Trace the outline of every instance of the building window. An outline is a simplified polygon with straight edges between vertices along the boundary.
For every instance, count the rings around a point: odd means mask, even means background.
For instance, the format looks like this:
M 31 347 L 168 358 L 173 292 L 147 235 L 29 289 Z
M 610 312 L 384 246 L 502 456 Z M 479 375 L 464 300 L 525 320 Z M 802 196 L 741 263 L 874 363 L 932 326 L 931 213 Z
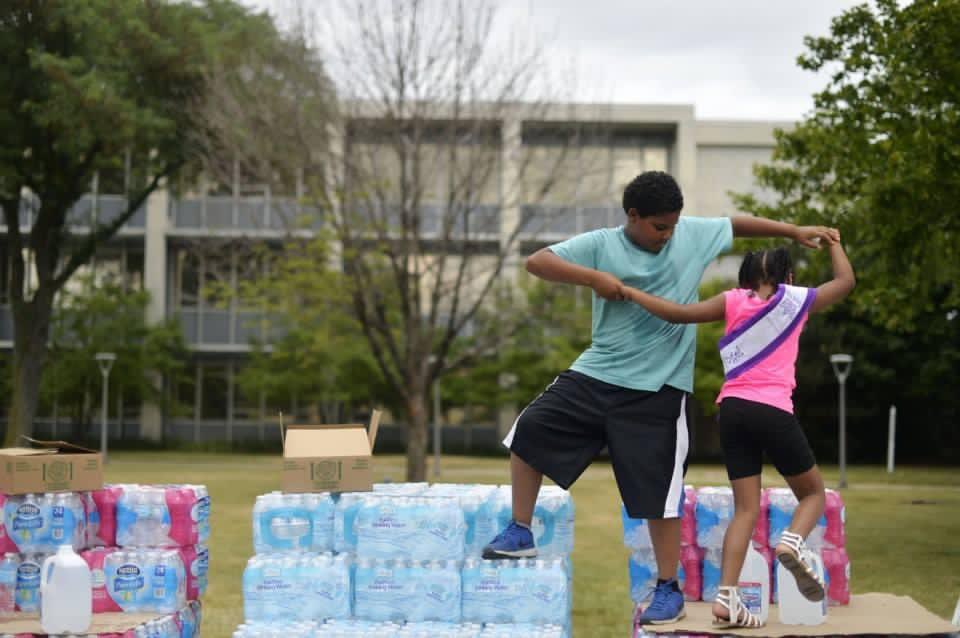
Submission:
M 226 420 L 229 404 L 228 395 L 229 377 L 227 364 L 203 364 L 201 368 L 201 411 L 200 418 L 204 420 Z

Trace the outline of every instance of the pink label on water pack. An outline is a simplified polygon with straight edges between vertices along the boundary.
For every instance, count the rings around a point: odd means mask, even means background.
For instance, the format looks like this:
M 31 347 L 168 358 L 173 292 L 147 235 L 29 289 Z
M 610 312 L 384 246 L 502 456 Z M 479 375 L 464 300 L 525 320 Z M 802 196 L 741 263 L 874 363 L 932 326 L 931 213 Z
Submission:
M 166 502 L 170 517 L 170 531 L 168 535 L 173 544 L 182 547 L 195 545 L 201 541 L 198 522 L 194 514 L 195 509 L 198 504 L 198 497 L 193 488 L 181 486 L 168 486 L 165 491 Z
M 680 561 L 684 574 L 684 579 L 682 585 L 682 589 L 684 597 L 687 601 L 697 601 L 701 600 L 703 587 L 702 568 L 703 550 L 693 545 L 686 545 L 681 548 L 681 556 Z
M 117 612 L 123 611 L 109 595 L 105 577 L 104 565 L 106 557 L 116 551 L 116 548 L 97 548 L 82 552 L 81 555 L 87 563 L 91 570 L 92 592 L 92 613 Z
M 1 493 L 0 494 L 0 554 L 11 552 L 12 553 L 16 553 L 20 552 L 12 538 L 10 538 L 6 532 L 6 520 L 5 511 L 6 495 Z
M 90 541 L 92 545 L 99 546 L 111 547 L 116 545 L 116 513 L 117 503 L 124 490 L 121 486 L 107 485 L 103 489 L 92 491 L 91 496 L 96 512 L 88 513 L 88 521 L 93 517 L 96 522 L 96 531 L 91 536 Z
M 845 526 L 844 524 L 845 514 L 843 501 L 841 495 L 836 491 L 828 489 L 825 495 L 825 505 L 826 529 L 824 537 L 824 542 L 826 547 L 842 548 L 845 547 Z
M 850 560 L 844 548 L 825 548 L 822 552 L 824 567 L 829 577 L 829 585 L 827 593 L 827 597 L 829 605 L 848 605 L 850 600 Z
M 770 525 L 769 514 L 770 504 L 769 495 L 767 489 L 761 490 L 760 509 L 755 528 L 752 537 L 753 544 L 755 548 L 759 549 L 768 545 L 768 540 Z

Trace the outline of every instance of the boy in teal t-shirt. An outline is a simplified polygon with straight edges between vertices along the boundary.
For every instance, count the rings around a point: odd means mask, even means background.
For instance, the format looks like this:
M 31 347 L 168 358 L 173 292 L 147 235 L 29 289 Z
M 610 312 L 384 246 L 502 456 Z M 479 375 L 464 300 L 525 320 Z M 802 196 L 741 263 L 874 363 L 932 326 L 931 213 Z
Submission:
M 684 617 L 683 599 L 675 578 L 680 555 L 680 519 L 688 446 L 686 395 L 692 392 L 696 326 L 670 324 L 655 317 L 636 304 L 624 302 L 622 286 L 631 286 L 681 304 L 696 302 L 703 270 L 722 252 L 731 248 L 733 236 L 788 236 L 809 247 L 817 247 L 819 238 L 838 237 L 836 231 L 823 227 L 801 227 L 749 216 L 729 218 L 680 217 L 684 201 L 677 182 L 665 172 L 651 171 L 639 175 L 624 189 L 625 226 L 590 231 L 541 250 L 527 259 L 527 271 L 546 280 L 588 286 L 593 289 L 592 344 L 523 411 L 503 442 L 510 450 L 514 520 L 484 550 L 484 558 L 523 558 L 537 555 L 529 527 L 543 474 L 567 490 L 604 447 L 608 448 L 623 503 L 631 517 L 648 519 L 660 577 L 651 603 L 639 619 L 643 623 L 668 623 Z

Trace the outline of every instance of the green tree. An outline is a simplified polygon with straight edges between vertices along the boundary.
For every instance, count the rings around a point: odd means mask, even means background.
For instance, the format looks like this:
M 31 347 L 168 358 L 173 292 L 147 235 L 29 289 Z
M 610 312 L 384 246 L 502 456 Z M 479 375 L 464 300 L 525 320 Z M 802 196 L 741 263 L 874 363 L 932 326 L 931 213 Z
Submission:
M 829 84 L 814 96 L 814 109 L 793 131 L 778 131 L 773 164 L 756 169 L 757 181 L 772 192 L 772 199 L 738 196 L 740 207 L 755 214 L 802 223 L 828 224 L 839 227 L 858 272 L 858 290 L 851 300 L 857 312 L 877 324 L 898 331 L 914 331 L 919 317 L 932 313 L 944 318 L 960 306 L 960 241 L 960 216 L 956 212 L 960 194 L 960 91 L 960 3 L 956 0 L 920 0 L 910 3 L 880 0 L 852 8 L 833 20 L 829 36 L 805 38 L 807 50 L 797 61 L 804 70 L 830 72 Z
M 128 291 L 111 280 L 96 286 L 87 278 L 61 294 L 52 321 L 50 344 L 50 359 L 41 388 L 41 400 L 48 405 L 56 401 L 59 411 L 65 413 L 73 427 L 74 440 L 89 438 L 89 429 L 93 416 L 99 413 L 98 393 L 101 387 L 101 376 L 94 355 L 98 352 L 112 352 L 118 355 L 110 374 L 111 396 L 135 404 L 144 400 L 163 405 L 165 396 L 156 390 L 152 382 L 152 376 L 159 373 L 174 385 L 182 375 L 188 352 L 179 325 L 174 319 L 155 325 L 146 325 L 145 314 L 150 295 L 144 291 Z
M 0 8 L 0 86 L 0 140 L 0 205 L 3 209 L 8 278 L 3 283 L 13 314 L 12 396 L 5 439 L 6 445 L 32 429 L 55 299 L 71 276 L 131 217 L 153 191 L 191 160 L 199 160 L 210 145 L 201 143 L 218 129 L 201 117 L 211 67 L 243 63 L 242 52 L 261 39 L 279 38 L 270 20 L 227 0 L 212 0 L 202 3 L 126 0 L 80 0 L 70 3 L 12 0 Z M 90 225 L 89 232 L 71 234 L 68 214 L 98 172 L 122 167 L 123 157 L 132 157 L 138 173 L 128 183 L 126 211 L 111 220 L 79 220 Z M 25 225 L 19 218 L 24 210 L 31 211 Z M 37 273 L 34 281 L 27 282 L 31 268 Z
M 369 404 L 373 401 L 385 401 L 395 409 L 400 403 L 392 398 L 370 354 L 359 324 L 352 315 L 344 274 L 333 266 L 329 240 L 323 232 L 313 239 L 289 240 L 280 252 L 261 245 L 257 259 L 267 263 L 264 276 L 243 282 L 236 293 L 243 304 L 263 309 L 268 334 L 278 335 L 269 345 L 258 344 L 249 364 L 242 370 L 239 381 L 243 390 L 251 394 L 264 393 L 271 413 L 293 404 L 307 406 L 313 418 L 330 423 L 343 419 L 351 406 Z

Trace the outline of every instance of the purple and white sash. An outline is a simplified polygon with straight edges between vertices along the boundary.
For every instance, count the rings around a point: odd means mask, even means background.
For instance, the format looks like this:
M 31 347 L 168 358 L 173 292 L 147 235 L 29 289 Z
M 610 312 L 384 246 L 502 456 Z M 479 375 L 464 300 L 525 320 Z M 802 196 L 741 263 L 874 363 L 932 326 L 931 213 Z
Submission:
M 767 305 L 736 329 L 719 340 L 719 347 L 726 380 L 734 379 L 755 366 L 776 350 L 789 336 L 808 311 L 816 296 L 816 289 L 781 284 Z

